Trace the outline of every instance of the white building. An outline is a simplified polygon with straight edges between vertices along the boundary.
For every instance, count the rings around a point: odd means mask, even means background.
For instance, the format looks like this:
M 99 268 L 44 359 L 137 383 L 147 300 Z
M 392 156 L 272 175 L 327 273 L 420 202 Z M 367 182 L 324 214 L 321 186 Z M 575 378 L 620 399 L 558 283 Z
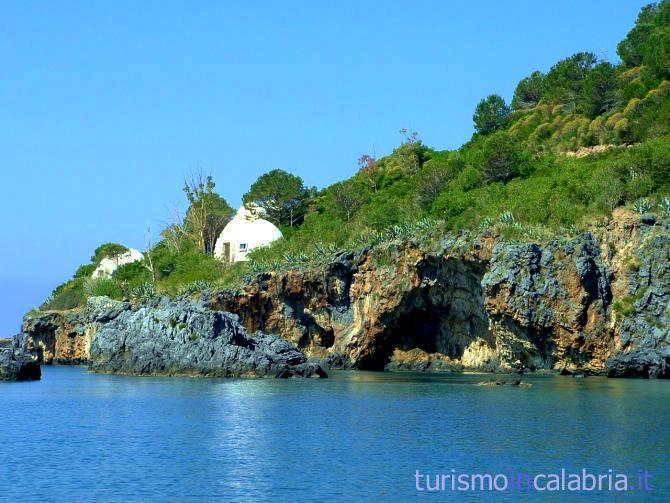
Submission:
M 111 277 L 115 270 L 122 265 L 131 263 L 143 260 L 144 257 L 142 253 L 132 248 L 127 251 L 113 258 L 106 258 L 102 259 L 97 267 L 92 274 L 92 278 L 107 278 Z
M 234 217 L 225 227 L 216 242 L 214 252 L 214 256 L 228 262 L 237 262 L 247 260 L 247 253 L 257 247 L 269 244 L 282 237 L 282 233 L 275 225 L 259 216 L 261 209 L 256 207 L 246 208 L 242 206 Z

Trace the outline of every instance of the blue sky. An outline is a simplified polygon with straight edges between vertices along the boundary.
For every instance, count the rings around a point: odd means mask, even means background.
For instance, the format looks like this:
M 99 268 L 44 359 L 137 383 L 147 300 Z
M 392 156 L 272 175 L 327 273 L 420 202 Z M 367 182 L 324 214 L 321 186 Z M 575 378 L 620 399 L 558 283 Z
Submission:
M 257 176 L 276 167 L 301 175 L 307 184 L 322 187 L 355 173 L 357 157 L 366 152 L 387 153 L 400 141 L 399 128 L 415 129 L 426 144 L 441 149 L 456 148 L 472 134 L 472 112 L 478 100 L 495 91 L 509 99 L 518 80 L 535 70 L 546 70 L 559 59 L 582 49 L 616 61 L 616 45 L 632 26 L 643 1 L 569 0 L 555 2 L 515 1 L 257 2 L 29 2 L 4 0 L 0 5 L 0 62 L 0 171 L 2 178 L 3 245 L 0 251 L 0 338 L 17 332 L 22 315 L 89 259 L 95 246 L 111 240 L 142 249 L 147 218 L 157 235 L 177 204 L 183 209 L 182 179 L 187 170 L 200 167 L 213 172 L 219 191 L 234 207 Z

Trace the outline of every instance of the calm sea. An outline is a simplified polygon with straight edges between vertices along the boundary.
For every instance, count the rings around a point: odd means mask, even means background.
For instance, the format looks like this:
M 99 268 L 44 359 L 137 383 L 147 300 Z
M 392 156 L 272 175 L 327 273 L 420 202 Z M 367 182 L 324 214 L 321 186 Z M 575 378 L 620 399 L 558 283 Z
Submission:
M 0 384 L 0 501 L 413 501 L 670 501 L 670 382 L 597 378 L 523 377 L 534 386 L 525 388 L 476 386 L 488 376 L 332 372 L 328 380 L 223 380 L 176 378 L 140 378 L 89 374 L 84 368 L 44 367 L 42 382 Z M 442 474 L 508 474 L 511 481 L 520 474 L 560 474 L 562 469 L 573 472 L 628 474 L 631 486 L 639 481 L 638 470 L 648 470 L 650 491 L 568 493 L 564 492 L 452 491 L 447 477 L 444 492 L 417 491 L 417 469 L 420 487 Z

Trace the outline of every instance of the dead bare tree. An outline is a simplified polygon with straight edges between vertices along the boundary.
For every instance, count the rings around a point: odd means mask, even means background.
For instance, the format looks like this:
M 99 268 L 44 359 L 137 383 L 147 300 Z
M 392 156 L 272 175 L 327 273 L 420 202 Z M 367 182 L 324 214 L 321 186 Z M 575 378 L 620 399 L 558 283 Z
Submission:
M 215 183 L 211 174 L 205 175 L 201 169 L 189 173 L 185 180 L 184 191 L 189 202 L 189 206 L 184 223 L 186 232 L 193 235 L 201 252 L 205 254 L 211 254 L 218 236 L 227 222 L 234 213 L 224 198 L 214 192 Z
M 184 225 L 184 218 L 182 213 L 176 204 L 171 207 L 168 210 L 170 214 L 170 221 L 161 221 L 163 228 L 161 235 L 170 251 L 175 252 L 179 250 L 180 240 L 188 237 L 188 233 Z
M 153 262 L 152 253 L 152 247 L 153 249 L 152 240 L 151 227 L 148 217 L 147 221 L 145 233 L 145 251 L 144 255 L 145 259 L 143 263 L 145 268 L 150 272 L 152 279 L 152 284 L 156 282 L 155 270 Z
M 214 191 L 215 184 L 211 174 L 205 174 L 202 169 L 191 170 L 186 177 L 183 190 L 186 195 L 190 205 L 187 216 L 189 220 L 189 224 L 193 226 L 199 248 L 203 253 L 207 253 L 207 226 L 211 210 L 211 196 Z

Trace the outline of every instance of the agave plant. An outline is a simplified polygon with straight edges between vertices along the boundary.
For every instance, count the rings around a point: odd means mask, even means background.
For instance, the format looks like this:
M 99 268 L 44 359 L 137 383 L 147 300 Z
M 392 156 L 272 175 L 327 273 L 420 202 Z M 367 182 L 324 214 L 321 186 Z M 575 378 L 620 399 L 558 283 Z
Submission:
M 353 240 L 351 244 L 354 249 L 361 249 L 365 248 L 369 245 L 369 241 L 368 237 L 369 236 L 363 235 L 357 237 Z
M 661 209 L 662 214 L 667 217 L 670 217 L 670 198 L 667 197 L 669 196 L 664 196 L 660 202 L 659 205 Z
M 380 231 L 377 231 L 373 236 L 373 241 L 374 245 L 382 243 L 386 241 L 386 234 Z
M 499 222 L 511 225 L 515 223 L 516 221 L 511 211 L 505 211 L 500 214 L 499 218 Z
M 478 227 L 482 230 L 488 229 L 488 228 L 492 227 L 494 222 L 492 218 L 487 216 L 488 217 L 483 218 Z
M 256 274 L 262 272 L 264 263 L 253 259 L 249 259 L 247 262 L 247 267 L 249 271 Z
M 189 284 L 184 287 L 181 292 L 184 295 L 189 295 L 200 292 L 204 291 L 211 288 L 212 286 L 211 282 L 204 280 L 196 280 Z
M 156 297 L 156 291 L 153 283 L 146 282 L 141 285 L 136 287 L 131 290 L 130 295 L 133 298 L 142 301 L 146 301 Z
M 48 307 L 53 302 L 55 297 L 53 291 L 44 301 L 42 305 L 44 307 Z
M 331 255 L 337 255 L 341 251 L 337 246 L 333 244 L 329 244 L 326 249 L 327 252 Z
M 289 252 L 286 252 L 282 257 L 285 263 L 290 264 L 295 264 L 297 261 L 296 257 L 293 253 Z
M 641 214 L 646 213 L 651 210 L 652 206 L 651 202 L 646 198 L 639 198 L 634 204 L 634 209 L 636 212 Z

